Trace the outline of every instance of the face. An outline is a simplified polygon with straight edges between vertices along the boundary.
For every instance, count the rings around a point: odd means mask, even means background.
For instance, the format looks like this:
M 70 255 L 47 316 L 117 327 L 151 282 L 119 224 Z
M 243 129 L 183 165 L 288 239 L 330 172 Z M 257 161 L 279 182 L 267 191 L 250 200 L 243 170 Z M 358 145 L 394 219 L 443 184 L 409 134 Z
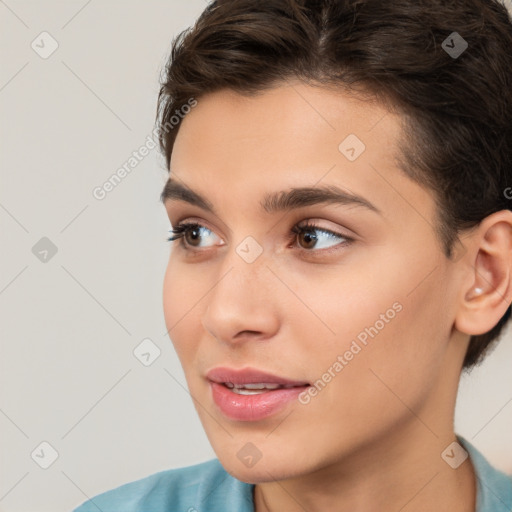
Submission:
M 432 194 L 405 176 L 394 160 L 400 132 L 400 117 L 371 102 L 298 83 L 274 88 L 249 98 L 227 90 L 205 95 L 183 121 L 172 154 L 170 178 L 176 185 L 167 187 L 166 209 L 173 227 L 192 223 L 180 239 L 173 241 L 164 286 L 164 309 L 167 328 L 183 367 L 191 395 L 212 447 L 227 471 L 243 481 L 255 483 L 310 474 L 376 446 L 400 432 L 411 420 L 410 409 L 427 414 L 438 399 L 453 321 L 456 290 L 451 287 L 453 267 L 446 259 L 434 231 L 435 207 Z M 276 389 L 231 391 L 223 382 L 281 385 Z M 255 370 L 271 374 L 275 378 L 254 374 Z M 336 197 L 325 196 L 325 190 L 340 194 Z M 183 194 L 183 186 L 196 194 Z

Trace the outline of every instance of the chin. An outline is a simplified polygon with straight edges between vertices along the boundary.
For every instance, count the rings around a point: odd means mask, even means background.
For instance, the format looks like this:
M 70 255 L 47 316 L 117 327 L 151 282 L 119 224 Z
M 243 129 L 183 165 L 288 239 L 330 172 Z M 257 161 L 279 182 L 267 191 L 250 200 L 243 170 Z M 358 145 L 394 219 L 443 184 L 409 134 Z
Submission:
M 311 463 L 306 460 L 298 460 L 297 454 L 297 450 L 290 450 L 290 454 L 285 452 L 277 446 L 268 446 L 268 448 L 262 448 L 261 453 L 250 443 L 242 444 L 240 448 L 238 443 L 231 445 L 229 443 L 221 448 L 214 446 L 217 457 L 224 468 L 228 473 L 237 479 L 246 483 L 257 484 L 274 481 L 279 481 L 297 477 L 312 470 Z M 252 454 L 253 458 L 252 460 L 248 454 Z
M 251 468 L 242 468 L 238 460 L 234 461 L 230 460 L 226 462 L 221 459 L 219 459 L 225 470 L 233 477 L 243 482 L 251 484 L 260 484 L 268 482 L 286 480 L 298 476 L 302 473 L 296 470 L 298 468 L 293 468 L 294 464 L 281 462 L 278 466 L 261 460 Z

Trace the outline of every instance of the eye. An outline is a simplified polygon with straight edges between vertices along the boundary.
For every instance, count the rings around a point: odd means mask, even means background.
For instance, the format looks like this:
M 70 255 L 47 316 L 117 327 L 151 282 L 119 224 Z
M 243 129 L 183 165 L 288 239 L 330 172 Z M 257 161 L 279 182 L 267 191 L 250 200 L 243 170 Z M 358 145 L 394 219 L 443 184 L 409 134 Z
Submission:
M 298 224 L 291 229 L 292 234 L 296 236 L 300 250 L 304 250 L 310 252 L 313 248 L 316 252 L 324 249 L 328 250 L 333 247 L 341 245 L 347 245 L 354 240 L 353 239 L 336 232 L 322 228 L 314 224 L 309 223 L 299 226 Z
M 198 248 L 203 247 L 201 244 L 203 237 L 208 246 L 208 240 L 211 241 L 216 237 L 210 229 L 197 223 L 182 223 L 179 224 L 171 230 L 172 236 L 167 239 L 171 242 L 180 239 L 182 239 L 180 243 L 184 248 L 191 247 Z
M 329 251 L 332 247 L 348 245 L 353 239 L 336 232 L 322 228 L 314 224 L 308 223 L 304 225 L 296 225 L 290 230 L 289 237 L 297 240 L 299 250 L 309 252 L 318 252 L 322 250 Z M 221 239 L 208 228 L 198 223 L 192 223 L 183 223 L 179 224 L 171 230 L 172 236 L 167 239 L 172 242 L 181 238 L 180 245 L 185 249 L 194 248 L 199 248 L 207 246 L 215 245 L 215 238 Z

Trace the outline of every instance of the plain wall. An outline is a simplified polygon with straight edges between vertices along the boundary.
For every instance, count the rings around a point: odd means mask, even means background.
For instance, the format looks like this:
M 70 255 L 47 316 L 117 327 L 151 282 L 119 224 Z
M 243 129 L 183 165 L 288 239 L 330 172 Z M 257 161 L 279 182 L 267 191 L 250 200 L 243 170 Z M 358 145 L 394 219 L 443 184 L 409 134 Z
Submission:
M 154 148 L 102 201 L 95 198 L 92 190 L 101 185 L 143 145 L 153 130 L 159 75 L 174 36 L 193 22 L 206 5 L 204 0 L 99 1 L 17 1 L 0 2 L 0 131 L 1 169 L 0 210 L 2 261 L 0 272 L 1 355 L 0 388 L 0 512 L 65 512 L 100 492 L 168 468 L 186 466 L 214 457 L 186 389 L 183 373 L 166 332 L 162 310 L 162 282 L 169 251 L 166 239 L 169 223 L 158 197 L 167 176 L 162 158 Z M 456 431 L 475 444 L 497 466 L 512 473 L 512 337 L 508 334 L 482 367 L 463 379 L 457 409 Z M 148 337 L 161 349 L 161 356 L 147 368 L 133 355 L 133 349 Z M 34 449 L 44 460 L 40 445 L 45 440 L 58 452 L 58 459 L 47 469 L 42 469 L 31 456 Z M 30 47 L 35 39 L 40 51 L 52 49 L 50 38 L 38 35 L 46 30 L 60 46 L 45 60 Z

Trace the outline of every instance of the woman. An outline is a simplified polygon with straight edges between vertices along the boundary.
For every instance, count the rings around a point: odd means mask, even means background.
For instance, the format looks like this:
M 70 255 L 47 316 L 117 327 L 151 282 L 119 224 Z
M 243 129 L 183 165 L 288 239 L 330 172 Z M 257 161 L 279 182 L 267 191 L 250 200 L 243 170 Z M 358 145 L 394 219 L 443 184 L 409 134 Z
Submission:
M 164 286 L 164 311 L 169 334 L 183 366 L 191 396 L 218 459 L 186 468 L 164 471 L 107 492 L 82 505 L 75 512 L 101 511 L 356 511 L 511 511 L 512 480 L 489 464 L 476 448 L 454 432 L 454 409 L 460 375 L 483 360 L 509 318 L 512 299 L 512 214 L 506 187 L 512 182 L 512 54 L 512 24 L 505 8 L 494 0 L 402 0 L 388 3 L 375 0 L 229 0 L 210 3 L 194 27 L 176 39 L 159 95 L 159 140 L 171 174 L 161 196 L 172 226 L 172 248 Z

